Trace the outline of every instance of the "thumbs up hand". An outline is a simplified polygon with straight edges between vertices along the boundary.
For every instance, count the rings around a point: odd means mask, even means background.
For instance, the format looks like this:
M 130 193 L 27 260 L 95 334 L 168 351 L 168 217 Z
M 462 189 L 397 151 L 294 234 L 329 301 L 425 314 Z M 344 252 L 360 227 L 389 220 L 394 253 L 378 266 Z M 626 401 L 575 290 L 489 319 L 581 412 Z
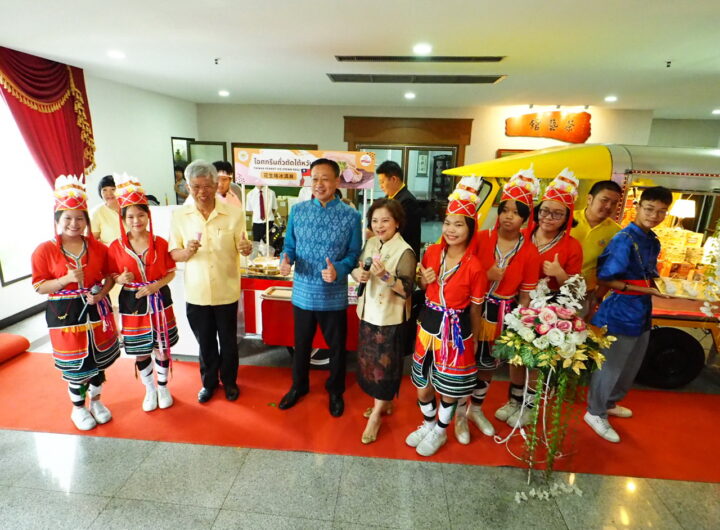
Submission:
M 334 282 L 337 278 L 337 272 L 334 266 L 330 260 L 326 256 L 326 268 L 321 271 L 322 278 L 325 282 L 330 283 Z
M 287 276 L 290 274 L 291 270 L 291 264 L 287 255 L 288 254 L 284 254 L 283 257 L 282 261 L 280 262 L 279 269 L 281 275 L 283 276 Z
M 115 280 L 117 284 L 122 285 L 132 282 L 134 279 L 133 273 L 128 271 L 127 267 L 124 267 L 123 272 L 116 277 Z
M 437 280 L 437 276 L 433 268 L 426 268 L 419 262 L 420 275 L 421 279 L 426 285 L 434 282 Z
M 497 266 L 496 262 L 487 272 L 487 278 L 491 281 L 500 281 L 503 279 L 506 269 L 507 268 L 502 268 Z
M 556 252 L 553 261 L 543 261 L 543 273 L 547 276 L 551 276 L 556 277 L 565 273 L 559 261 L 559 256 Z
M 382 261 L 378 258 L 374 258 L 370 271 L 374 275 L 378 277 L 382 276 L 386 273 L 386 269 Z
M 66 285 L 70 283 L 82 283 L 84 278 L 84 273 L 82 267 L 74 268 L 69 264 L 67 266 L 68 273 L 63 277 L 62 283 Z
M 237 250 L 246 257 L 251 254 L 253 247 L 252 242 L 248 240 L 246 232 L 242 232 L 241 239 L 237 245 Z

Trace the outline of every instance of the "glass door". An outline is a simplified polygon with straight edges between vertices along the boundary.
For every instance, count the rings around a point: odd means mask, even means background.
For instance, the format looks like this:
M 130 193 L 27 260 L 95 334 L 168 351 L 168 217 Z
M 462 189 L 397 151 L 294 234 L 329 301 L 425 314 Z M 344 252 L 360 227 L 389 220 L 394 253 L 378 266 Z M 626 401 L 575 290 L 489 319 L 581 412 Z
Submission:
M 405 155 L 403 146 L 376 146 L 364 145 L 362 146 L 358 146 L 358 151 L 367 152 L 371 152 L 375 154 L 376 167 L 385 161 L 394 161 L 402 167 L 404 167 L 404 163 Z M 385 193 L 381 190 L 377 177 L 374 183 L 374 191 L 373 196 L 375 199 L 385 197 Z M 366 190 L 359 190 L 360 198 Z
M 419 199 L 446 201 L 454 186 L 453 178 L 442 174 L 444 170 L 454 167 L 456 163 L 456 147 L 408 147 L 407 154 L 407 175 L 406 182 L 409 190 Z

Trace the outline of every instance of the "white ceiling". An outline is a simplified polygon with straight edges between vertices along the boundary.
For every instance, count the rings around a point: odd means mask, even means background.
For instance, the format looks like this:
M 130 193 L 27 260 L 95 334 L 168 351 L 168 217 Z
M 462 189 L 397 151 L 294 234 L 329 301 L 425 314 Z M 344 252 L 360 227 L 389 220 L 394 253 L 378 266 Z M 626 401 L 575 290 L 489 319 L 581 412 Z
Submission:
M 80 66 L 89 74 L 200 103 L 456 106 L 537 104 L 542 105 L 588 105 L 624 109 L 653 109 L 657 117 L 710 119 L 712 110 L 720 107 L 720 0 L 550 0 L 440 0 L 310 0 L 232 0 L 126 0 L 120 3 L 98 0 L 27 0 L 0 0 L 0 45 Z M 496 85 L 424 85 L 336 84 L 329 81 L 326 73 L 505 74 L 509 77 Z M 337 63 L 334 55 L 411 54 L 412 45 L 422 41 L 432 43 L 436 55 L 507 55 L 502 63 L 468 65 Z M 128 56 L 123 60 L 112 60 L 105 55 L 108 49 L 121 49 Z M 402 98 L 407 89 L 418 93 L 411 103 Z M 602 101 L 609 93 L 619 96 L 617 104 Z M 231 91 L 229 99 L 217 96 L 218 88 Z

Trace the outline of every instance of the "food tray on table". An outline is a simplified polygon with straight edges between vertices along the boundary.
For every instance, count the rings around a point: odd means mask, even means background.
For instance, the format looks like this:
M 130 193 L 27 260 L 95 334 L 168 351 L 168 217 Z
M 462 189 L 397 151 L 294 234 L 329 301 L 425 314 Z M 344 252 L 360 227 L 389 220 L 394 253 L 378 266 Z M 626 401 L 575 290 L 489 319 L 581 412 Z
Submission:
M 676 278 L 660 277 L 655 280 L 655 285 L 661 294 L 671 296 L 675 298 L 679 298 L 698 301 L 708 301 L 713 302 L 718 301 L 718 298 L 712 295 L 708 298 L 706 293 L 707 283 L 703 281 L 695 281 Z
M 277 286 L 273 286 L 266 289 L 261 295 L 261 299 L 277 300 L 286 301 L 290 301 L 292 296 L 292 287 Z
M 279 268 L 279 259 L 268 257 L 257 257 L 246 265 L 247 274 L 259 276 L 281 276 Z

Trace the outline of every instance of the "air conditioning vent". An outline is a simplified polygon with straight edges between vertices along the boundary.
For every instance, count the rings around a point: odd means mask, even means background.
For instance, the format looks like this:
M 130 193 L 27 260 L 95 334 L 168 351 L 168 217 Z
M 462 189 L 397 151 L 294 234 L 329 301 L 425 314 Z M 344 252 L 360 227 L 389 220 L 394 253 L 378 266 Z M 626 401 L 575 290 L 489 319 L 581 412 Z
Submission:
M 407 62 L 426 63 L 496 63 L 505 59 L 505 56 L 404 56 L 382 55 L 336 55 L 335 57 L 338 62 L 388 62 L 409 63 Z
M 508 76 L 502 75 L 415 75 L 393 74 L 327 74 L 331 81 L 338 83 L 384 83 L 407 84 L 493 84 L 502 80 Z

